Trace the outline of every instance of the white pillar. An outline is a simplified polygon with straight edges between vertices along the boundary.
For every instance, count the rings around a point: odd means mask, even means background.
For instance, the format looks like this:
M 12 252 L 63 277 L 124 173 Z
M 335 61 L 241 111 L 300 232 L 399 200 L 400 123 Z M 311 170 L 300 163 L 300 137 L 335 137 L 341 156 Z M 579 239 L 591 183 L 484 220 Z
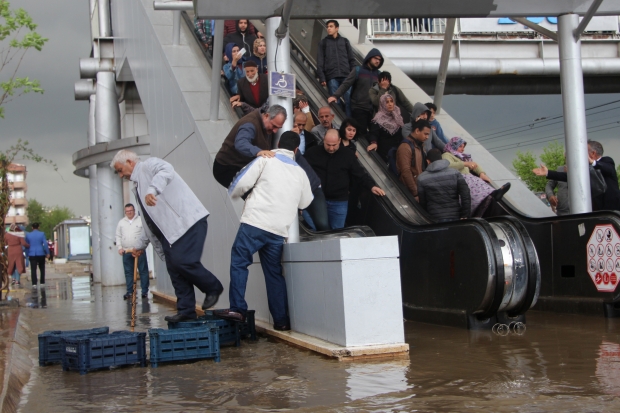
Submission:
M 212 74 L 211 81 L 211 90 L 210 113 L 210 121 L 218 121 L 219 117 L 220 87 L 221 71 L 223 56 L 222 57 L 224 30 L 224 20 L 216 20 L 214 25 L 213 32 L 214 36 L 213 45 Z
M 587 135 L 584 96 L 583 77 L 581 62 L 581 41 L 575 39 L 574 32 L 579 23 L 579 17 L 576 13 L 558 16 L 558 30 L 561 80 L 567 160 L 569 195 L 571 214 L 592 212 L 587 146 Z
M 89 168 L 90 207 L 91 219 L 92 245 L 92 262 L 93 280 L 96 284 L 101 282 L 100 238 L 99 229 L 98 195 L 97 184 L 97 166 L 92 164 Z M 88 132 L 88 146 L 92 146 L 96 144 L 95 124 L 95 116 L 96 96 L 91 94 L 90 98 Z
M 275 71 L 287 73 L 291 73 L 290 64 L 290 40 L 288 30 L 286 35 L 283 39 L 279 39 L 275 36 L 275 32 L 280 24 L 281 17 L 271 17 L 266 20 L 266 26 L 267 66 L 270 71 Z M 277 104 L 282 106 L 286 109 L 287 115 L 287 119 L 278 133 L 274 142 L 274 147 L 276 147 L 282 132 L 291 130 L 293 126 L 293 116 L 292 99 L 278 96 L 270 95 L 269 100 L 269 106 Z M 298 221 L 296 218 L 289 229 L 288 243 L 292 243 L 299 242 L 299 227 Z M 276 58 L 276 49 L 277 51 L 277 61 Z
M 125 283 L 124 273 L 121 259 L 114 244 L 116 227 L 123 215 L 123 198 L 122 183 L 107 163 L 97 164 L 97 179 L 98 201 L 100 244 L 101 281 L 104 286 L 121 285 Z M 108 142 L 120 139 L 121 135 L 120 126 L 120 114 L 116 89 L 115 73 L 111 72 L 98 72 L 97 79 L 95 117 L 96 143 Z

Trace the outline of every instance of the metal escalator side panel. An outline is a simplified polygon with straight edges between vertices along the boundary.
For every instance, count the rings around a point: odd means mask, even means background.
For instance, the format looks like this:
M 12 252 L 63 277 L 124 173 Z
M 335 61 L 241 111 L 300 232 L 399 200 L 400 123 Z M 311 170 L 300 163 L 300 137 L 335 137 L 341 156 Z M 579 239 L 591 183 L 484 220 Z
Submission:
M 472 313 L 481 318 L 487 318 L 494 315 L 500 306 L 504 295 L 503 285 L 505 284 L 505 271 L 503 255 L 499 240 L 494 230 L 488 222 L 476 218 L 482 226 L 487 236 L 483 238 L 488 259 L 488 277 L 484 297 L 477 309 Z

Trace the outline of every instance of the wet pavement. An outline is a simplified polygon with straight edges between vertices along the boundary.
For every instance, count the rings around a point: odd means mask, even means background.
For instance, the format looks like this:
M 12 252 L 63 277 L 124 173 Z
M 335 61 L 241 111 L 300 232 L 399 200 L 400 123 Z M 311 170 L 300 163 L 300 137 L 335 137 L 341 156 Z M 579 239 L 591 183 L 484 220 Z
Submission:
M 33 367 L 20 404 L 21 412 L 174 412 L 235 411 L 420 412 L 490 411 L 499 412 L 619 412 L 620 405 L 620 320 L 607 320 L 603 318 L 535 312 L 528 313 L 527 328 L 522 334 L 506 331 L 499 334 L 490 331 L 478 332 L 406 321 L 406 340 L 412 347 L 408 358 L 393 360 L 341 362 L 263 336 L 256 342 L 243 341 L 241 347 L 222 347 L 220 364 L 211 360 L 174 364 L 162 364 L 157 368 L 126 367 L 92 372 L 82 377 L 76 372 L 63 372 L 59 365 L 39 368 L 35 334 L 52 329 L 77 329 L 107 326 L 113 331 L 129 328 L 130 305 L 122 299 L 123 287 L 91 287 L 87 277 L 73 277 L 47 284 L 44 303 L 42 293 L 25 295 L 31 307 L 22 308 L 22 316 L 33 333 L 31 356 Z M 163 317 L 174 312 L 171 306 L 154 302 L 149 298 L 138 302 L 137 331 L 166 326 Z

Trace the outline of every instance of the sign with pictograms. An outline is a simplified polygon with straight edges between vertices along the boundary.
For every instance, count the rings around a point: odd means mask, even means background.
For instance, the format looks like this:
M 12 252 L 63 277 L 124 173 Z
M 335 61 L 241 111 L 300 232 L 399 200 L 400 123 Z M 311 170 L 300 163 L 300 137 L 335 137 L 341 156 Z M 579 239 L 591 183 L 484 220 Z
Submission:
M 296 90 L 295 75 L 291 74 L 274 72 L 269 72 L 269 95 L 274 95 L 294 99 L 296 96 Z
M 599 292 L 614 292 L 619 282 L 620 274 L 620 237 L 612 225 L 607 224 L 605 225 L 597 225 L 594 229 L 587 246 L 588 272 Z

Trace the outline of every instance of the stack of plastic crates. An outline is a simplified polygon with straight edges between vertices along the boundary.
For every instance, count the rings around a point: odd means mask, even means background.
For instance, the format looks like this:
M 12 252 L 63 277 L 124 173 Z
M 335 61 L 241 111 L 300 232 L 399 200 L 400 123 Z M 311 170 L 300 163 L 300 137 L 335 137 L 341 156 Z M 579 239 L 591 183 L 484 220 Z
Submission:
M 213 358 L 216 362 L 220 362 L 220 351 L 219 328 L 212 324 L 205 324 L 192 328 L 175 328 L 170 330 L 158 329 L 149 329 L 150 349 L 150 362 L 152 367 L 156 368 L 160 362 L 178 361 L 182 361 Z
M 79 337 L 88 336 L 88 337 L 107 334 L 109 333 L 109 327 L 101 327 L 92 329 L 82 330 L 61 331 L 57 330 L 51 331 L 46 331 L 38 335 L 39 349 L 39 365 L 42 366 L 49 364 L 62 362 L 62 352 L 64 349 L 64 337 Z
M 106 335 L 74 337 L 65 337 L 62 355 L 62 365 L 64 371 L 75 370 L 79 371 L 82 375 L 91 370 L 116 366 L 130 365 L 139 363 L 141 367 L 146 367 L 146 333 L 142 332 L 117 331 Z

